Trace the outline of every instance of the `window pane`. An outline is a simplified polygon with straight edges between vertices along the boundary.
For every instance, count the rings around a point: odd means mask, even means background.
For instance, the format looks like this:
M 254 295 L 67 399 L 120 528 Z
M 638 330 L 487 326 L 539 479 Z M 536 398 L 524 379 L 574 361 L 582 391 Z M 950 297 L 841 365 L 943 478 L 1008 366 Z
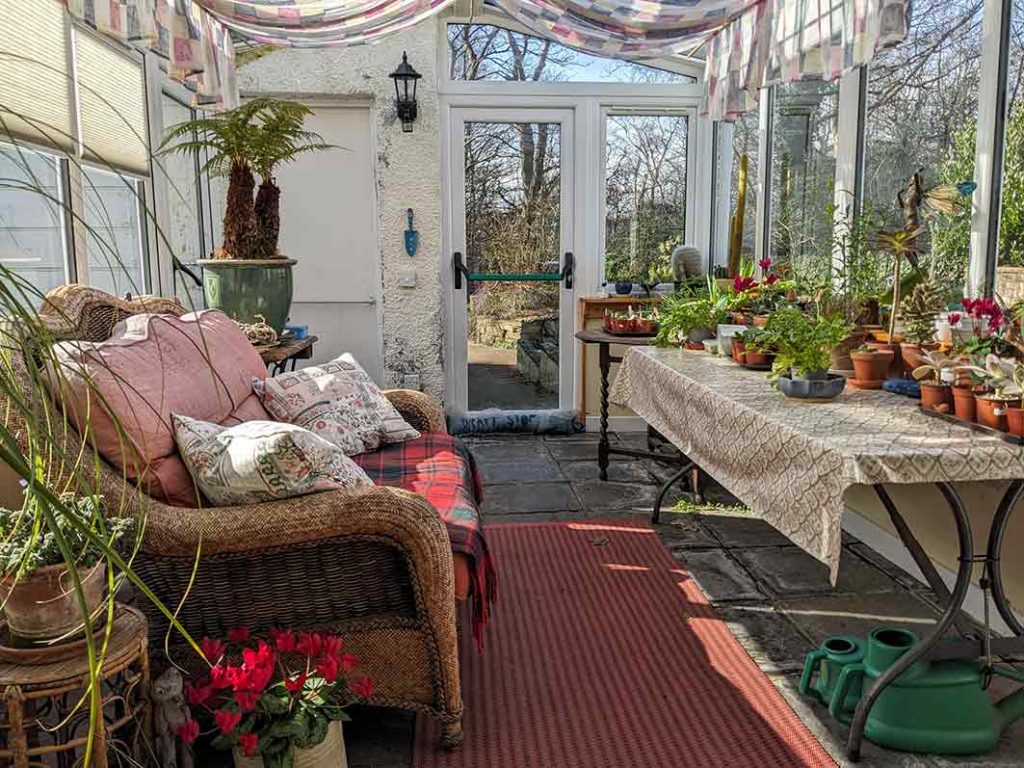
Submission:
M 43 293 L 68 281 L 65 224 L 63 202 L 66 198 L 62 187 L 60 163 L 56 157 L 0 143 L 0 264 L 21 276 Z
M 1007 104 L 1007 117 L 1005 131 L 1004 161 L 1002 175 L 1000 228 L 996 280 L 996 292 L 1007 303 L 1015 303 L 1024 297 L 1024 94 L 1024 0 L 1014 0 L 1011 18 Z
M 608 115 L 606 123 L 606 208 L 605 275 L 609 281 L 620 279 L 643 283 L 670 281 L 670 259 L 673 249 L 683 243 L 686 231 L 686 193 L 688 120 L 684 115 Z
M 730 243 L 719 252 L 731 253 L 738 231 L 740 260 L 752 260 L 755 252 L 756 222 L 759 170 L 759 156 L 758 113 L 755 111 L 744 115 L 733 123 L 733 135 L 730 192 Z M 744 157 L 746 161 L 745 174 L 743 168 Z M 742 191 L 743 203 L 742 210 L 740 206 Z
M 485 80 L 551 82 L 555 81 L 644 83 L 665 82 L 697 82 L 694 77 L 632 62 L 604 58 L 577 51 L 555 42 L 486 24 L 450 24 L 447 28 L 449 48 L 449 76 L 451 80 Z
M 869 67 L 865 128 L 864 209 L 882 218 L 888 226 L 903 226 L 895 198 L 916 170 L 921 170 L 925 187 L 971 179 L 974 175 L 975 141 L 983 4 L 972 0 L 921 0 L 915 3 L 910 32 L 905 43 L 880 53 Z M 948 222 L 940 222 L 932 228 L 931 251 L 935 259 L 936 275 L 953 290 L 964 287 L 969 250 L 969 217 L 962 216 Z M 925 256 L 926 265 L 931 263 L 931 256 Z
M 169 252 L 183 264 L 193 263 L 204 255 L 202 228 L 202 215 L 199 188 L 200 179 L 196 154 L 192 152 L 188 154 L 166 154 L 159 158 L 159 172 L 165 176 L 169 205 L 168 228 L 157 237 L 161 252 Z M 165 94 L 161 97 L 164 123 L 168 128 L 191 119 L 194 115 L 192 108 Z M 201 306 L 201 292 L 188 276 L 176 271 L 176 295 L 184 297 L 187 293 L 193 301 L 193 306 Z
M 86 243 L 90 285 L 120 296 L 128 292 L 137 295 L 144 292 L 144 284 L 140 183 L 133 179 L 97 169 L 83 167 L 83 192 L 85 209 Z
M 771 146 L 770 255 L 781 269 L 789 269 L 794 278 L 811 285 L 827 284 L 831 275 L 832 211 L 834 204 L 835 136 L 838 126 L 838 84 L 805 81 L 777 87 L 774 92 Z

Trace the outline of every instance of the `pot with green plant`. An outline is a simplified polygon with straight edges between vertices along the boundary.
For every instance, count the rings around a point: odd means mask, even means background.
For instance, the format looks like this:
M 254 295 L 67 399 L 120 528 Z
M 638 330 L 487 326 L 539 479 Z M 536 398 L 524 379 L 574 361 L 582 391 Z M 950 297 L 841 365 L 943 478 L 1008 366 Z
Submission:
M 653 343 L 660 346 L 675 346 L 682 342 L 693 349 L 703 349 L 703 342 L 715 337 L 715 329 L 725 318 L 727 298 L 712 279 L 708 278 L 706 295 L 697 296 L 690 294 L 679 293 L 666 296 L 661 303 L 659 329 Z
M 776 350 L 776 346 L 773 334 L 765 327 L 756 326 L 744 332 L 745 346 L 745 352 L 743 364 L 751 368 L 770 370 L 774 362 Z
M 934 410 L 945 413 L 949 413 L 953 406 L 950 382 L 946 379 L 951 379 L 955 361 L 935 351 L 924 351 L 921 357 L 922 363 L 912 371 L 912 377 L 919 382 L 921 394 L 921 407 L 927 410 Z
M 1022 387 L 1016 379 L 1021 378 L 1017 371 L 1017 365 L 991 354 L 986 361 L 984 366 L 962 366 L 958 371 L 967 371 L 979 377 L 985 386 L 983 391 L 975 391 L 976 423 L 1005 432 L 1008 428 L 1007 415 L 1008 408 L 1020 408 Z
M 297 262 L 278 253 L 280 222 L 280 192 L 275 175 L 277 168 L 304 153 L 329 149 L 320 136 L 302 128 L 311 110 L 300 103 L 269 98 L 256 98 L 231 111 L 187 121 L 171 127 L 163 143 L 161 153 L 200 153 L 208 158 L 203 170 L 228 177 L 222 244 L 210 258 L 199 261 L 204 271 L 204 292 L 208 306 L 222 310 L 239 322 L 252 323 L 259 314 L 279 333 L 283 330 L 290 310 L 293 290 L 292 268 Z M 260 176 L 260 186 L 256 191 L 256 175 Z
M 9 634 L 16 644 L 31 646 L 76 639 L 85 628 L 83 614 L 63 548 L 73 555 L 77 573 L 89 615 L 94 621 L 100 611 L 107 582 L 105 552 L 90 542 L 86 535 L 65 516 L 58 518 L 56 530 L 37 530 L 33 522 L 37 516 L 30 510 L 0 509 L 0 566 L 2 573 L 0 596 Z M 126 518 L 103 519 L 101 501 L 97 496 L 76 497 L 68 495 L 62 498 L 67 510 L 112 546 L 134 531 L 134 521 Z M 35 497 L 26 496 L 25 505 L 39 504 Z
M 866 344 L 863 344 L 850 352 L 854 375 L 848 379 L 848 384 L 856 389 L 878 389 L 882 387 L 895 353 L 890 349 L 880 348 Z
M 807 314 L 794 307 L 780 309 L 769 318 L 766 329 L 771 335 L 777 351 L 771 377 L 780 390 L 789 397 L 816 400 L 833 399 L 844 389 L 846 378 L 828 372 L 831 348 L 848 336 L 852 326 L 840 315 L 827 316 L 819 312 Z
M 938 348 L 938 344 L 935 340 L 937 318 L 946 305 L 944 291 L 929 277 L 919 283 L 900 308 L 903 333 L 906 339 L 901 345 L 901 355 L 906 372 L 912 375 L 914 370 L 924 364 L 924 353 Z

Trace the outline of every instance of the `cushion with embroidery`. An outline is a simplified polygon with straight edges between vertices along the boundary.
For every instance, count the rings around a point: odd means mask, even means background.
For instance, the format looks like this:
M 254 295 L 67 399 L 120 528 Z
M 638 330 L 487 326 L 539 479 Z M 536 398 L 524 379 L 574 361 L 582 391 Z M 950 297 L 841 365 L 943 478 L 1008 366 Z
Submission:
M 172 413 L 176 443 L 184 462 L 204 496 L 215 506 L 232 506 L 293 497 L 321 491 L 374 485 L 368 476 L 340 448 L 307 430 L 291 424 L 269 421 L 249 421 L 229 428 Z

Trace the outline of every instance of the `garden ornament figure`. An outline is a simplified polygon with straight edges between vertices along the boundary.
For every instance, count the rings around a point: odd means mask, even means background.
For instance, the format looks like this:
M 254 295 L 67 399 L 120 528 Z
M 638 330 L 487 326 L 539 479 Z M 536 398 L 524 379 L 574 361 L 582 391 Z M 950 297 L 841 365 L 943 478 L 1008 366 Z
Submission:
M 190 711 L 184 700 L 183 690 L 184 684 L 183 677 L 178 669 L 171 667 L 153 682 L 151 692 L 154 709 L 154 732 L 157 756 L 160 768 L 193 768 L 194 762 L 191 747 L 180 740 L 177 736 L 178 729 L 191 719 Z

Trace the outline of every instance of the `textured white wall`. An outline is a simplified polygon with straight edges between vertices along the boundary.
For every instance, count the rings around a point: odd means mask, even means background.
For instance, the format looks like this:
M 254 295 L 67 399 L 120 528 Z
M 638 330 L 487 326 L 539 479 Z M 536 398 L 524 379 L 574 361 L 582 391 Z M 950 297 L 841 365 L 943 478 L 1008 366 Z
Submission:
M 437 88 L 438 36 L 437 21 L 432 19 L 374 45 L 335 49 L 276 51 L 239 69 L 240 86 L 244 94 L 290 94 L 294 98 L 368 97 L 373 99 L 376 163 L 376 190 L 366 189 L 366 194 L 376 194 L 379 238 L 380 273 L 382 277 L 384 386 L 401 386 L 404 374 L 419 373 L 423 390 L 439 398 L 444 395 L 443 348 L 443 308 L 440 278 L 441 260 L 441 163 Z M 412 133 L 403 133 L 395 114 L 393 81 L 387 76 L 398 65 L 405 50 L 411 63 L 422 76 L 418 90 L 418 117 Z M 420 239 L 417 256 L 411 260 L 403 249 L 407 208 L 413 208 Z M 414 267 L 418 281 L 415 288 L 398 288 L 399 272 Z M 287 188 L 282 194 L 297 194 Z

